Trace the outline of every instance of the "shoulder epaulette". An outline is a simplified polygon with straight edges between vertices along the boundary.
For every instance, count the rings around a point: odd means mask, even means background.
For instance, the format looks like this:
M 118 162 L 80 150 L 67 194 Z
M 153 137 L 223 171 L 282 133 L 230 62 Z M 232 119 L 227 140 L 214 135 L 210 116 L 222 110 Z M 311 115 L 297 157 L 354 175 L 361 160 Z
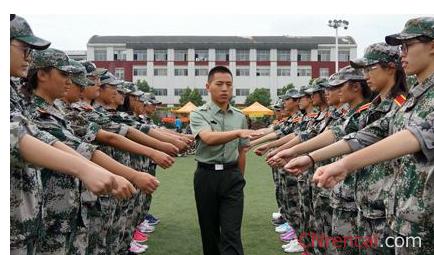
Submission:
M 399 96 L 395 97 L 394 101 L 397 105 L 401 107 L 406 101 L 406 97 L 402 95 L 397 95 Z
M 314 113 L 309 113 L 307 116 L 311 118 L 316 118 L 318 115 L 318 113 L 312 112 Z
M 359 113 L 363 111 L 368 109 L 371 104 L 372 103 L 367 103 L 367 104 L 360 106 L 356 112 Z

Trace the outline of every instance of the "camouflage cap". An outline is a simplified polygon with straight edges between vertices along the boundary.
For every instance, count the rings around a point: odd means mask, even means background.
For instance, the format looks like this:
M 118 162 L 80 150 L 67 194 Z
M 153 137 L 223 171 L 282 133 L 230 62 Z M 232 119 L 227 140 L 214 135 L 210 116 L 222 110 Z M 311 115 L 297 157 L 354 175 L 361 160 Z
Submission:
M 42 50 L 46 49 L 50 46 L 51 42 L 48 41 L 38 37 L 34 35 L 29 25 L 25 19 L 19 16 L 15 15 L 15 16 L 10 22 L 10 40 L 15 39 L 23 42 L 29 45 L 29 47 L 38 50 Z
M 52 48 L 47 49 L 38 51 L 32 51 L 32 60 L 30 66 L 30 70 L 43 68 L 50 67 L 54 67 L 64 72 L 71 73 L 79 73 L 80 69 L 71 64 L 70 58 L 68 57 L 66 53 L 60 50 Z
M 403 41 L 415 38 L 421 36 L 426 36 L 430 38 L 434 39 L 434 17 L 418 17 L 420 18 L 409 19 L 406 23 L 402 32 L 400 33 L 389 35 L 385 37 L 386 43 L 390 45 L 400 45 Z
M 145 103 L 146 102 L 146 98 L 142 93 L 142 95 L 138 97 L 138 101 Z
M 305 92 L 308 94 L 312 94 L 316 92 L 323 91 L 326 86 L 327 88 L 327 83 L 328 83 L 327 79 L 323 78 L 316 78 L 312 83 L 312 84 Z
M 298 91 L 295 89 L 291 89 L 287 90 L 285 94 L 282 97 L 283 100 L 289 100 L 287 99 L 293 98 L 294 95 L 298 94 Z
M 73 75 L 71 79 L 73 83 L 74 83 L 82 87 L 86 87 L 90 85 L 94 85 L 94 82 L 86 77 L 86 70 L 84 66 L 79 62 L 75 60 L 71 59 L 70 58 L 70 63 L 78 69 L 80 70 L 80 72 Z
M 121 85 L 117 87 L 117 89 L 118 91 L 124 93 L 122 94 L 127 94 L 131 92 L 131 91 L 128 86 L 128 83 L 130 82 L 124 81 L 123 81 Z
M 361 80 L 365 80 L 363 73 L 361 69 L 356 69 L 350 66 L 346 66 L 338 71 L 338 72 L 330 76 L 328 84 L 332 87 L 339 86 L 346 82 L 351 80 L 356 81 Z
M 156 99 L 155 95 L 153 93 L 147 92 L 142 95 L 145 97 L 145 103 L 149 104 L 158 105 L 158 104 L 162 104 L 162 102 Z
M 284 104 L 283 106 L 283 101 L 280 97 L 273 106 L 273 107 L 275 110 L 279 110 L 283 108 Z
M 366 49 L 362 58 L 355 59 L 350 61 L 351 66 L 355 68 L 361 68 L 379 63 L 392 63 L 399 64 L 400 60 L 400 52 L 398 47 L 389 45 L 385 43 L 381 42 L 382 43 L 376 43 L 368 46 Z
M 306 93 L 307 87 L 305 86 L 301 86 L 297 92 L 297 93 L 292 96 L 292 98 L 297 99 L 305 96 L 308 94 Z
M 96 76 L 101 76 L 106 73 L 107 73 L 108 70 L 104 68 L 100 68 L 96 67 L 96 66 L 93 62 L 89 61 L 88 61 L 83 60 L 79 62 L 85 67 L 87 74 L 87 75 L 91 76 L 95 75 Z
M 118 79 L 118 78 L 111 73 L 110 72 L 106 72 L 105 74 L 101 76 L 101 84 L 106 84 L 115 86 L 119 86 L 121 85 L 123 81 Z

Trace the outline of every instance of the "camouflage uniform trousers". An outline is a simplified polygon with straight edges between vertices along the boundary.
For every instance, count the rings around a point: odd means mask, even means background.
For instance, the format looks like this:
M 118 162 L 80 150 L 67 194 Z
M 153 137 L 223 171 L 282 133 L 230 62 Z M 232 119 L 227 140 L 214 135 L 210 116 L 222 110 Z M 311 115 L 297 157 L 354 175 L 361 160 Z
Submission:
M 80 193 L 78 185 L 78 179 L 68 176 L 62 174 L 54 173 L 48 170 L 42 170 L 43 196 L 43 211 L 42 216 L 43 232 L 37 246 L 37 254 L 69 254 L 74 227 L 79 217 Z
M 301 221 L 301 217 L 299 209 L 299 203 L 298 192 L 297 181 L 296 177 L 287 174 L 283 172 L 280 168 L 278 171 L 280 172 L 282 189 L 283 207 L 283 214 L 285 219 L 288 223 L 290 225 L 296 230 L 300 229 Z
M 313 212 L 312 197 L 312 193 L 310 181 L 311 177 L 310 171 L 307 171 L 301 175 L 296 178 L 298 178 L 297 183 L 298 189 L 299 209 L 301 213 L 301 223 L 300 232 L 309 232 L 313 227 L 313 218 L 312 216 Z
M 358 245 L 355 245 L 351 240 L 356 236 L 358 232 L 357 221 L 358 211 L 348 211 L 337 208 L 333 208 L 332 225 L 332 236 L 335 238 L 342 238 L 342 240 L 346 240 L 346 242 L 342 242 L 334 247 L 332 247 L 336 249 L 336 254 L 346 254 L 350 255 L 359 253 Z
M 324 191 L 317 187 L 312 187 L 313 195 L 313 227 L 315 235 L 323 235 L 326 237 L 332 237 L 332 221 L 333 209 L 330 205 L 330 197 L 324 195 Z M 324 244 L 326 243 L 320 244 L 316 242 L 313 249 L 306 249 L 310 252 L 316 254 L 333 254 L 334 251 L 330 243 Z
M 362 240 L 367 240 L 372 237 L 372 242 L 370 243 L 366 242 L 366 245 L 360 245 L 360 254 L 365 255 L 374 255 L 378 254 L 391 255 L 395 254 L 394 249 L 386 247 L 385 242 L 386 238 L 390 236 L 392 232 L 387 223 L 386 218 L 376 218 L 376 219 L 364 217 L 362 213 L 363 212 L 359 212 L 357 222 L 359 231 L 358 236 L 362 237 Z M 381 243 L 384 247 L 379 247 Z
M 277 168 L 272 168 L 272 174 L 273 180 L 275 187 L 275 195 L 278 209 L 281 210 L 282 210 L 281 208 L 283 207 L 282 190 L 282 186 L 278 184 L 280 184 L 280 180 L 281 176 Z
M 110 254 L 110 251 L 107 246 L 108 242 L 107 238 L 110 226 L 113 224 L 113 215 L 117 201 L 114 199 L 107 196 L 100 196 L 96 202 L 92 204 L 85 204 L 88 208 L 89 227 L 88 231 L 89 235 L 88 241 L 88 245 L 86 249 L 86 254 L 96 254 L 101 255 L 106 254 Z
M 126 252 L 125 247 L 121 244 L 126 242 L 123 239 L 127 230 L 125 230 L 131 226 L 127 226 L 127 216 L 131 214 L 133 200 L 131 197 L 129 200 L 125 200 L 119 201 L 113 199 L 112 203 L 114 206 L 112 213 L 112 224 L 109 228 L 106 241 L 107 249 L 110 253 L 118 254 L 122 254 Z M 127 166 L 131 167 L 131 154 L 126 152 L 114 149 L 112 155 L 115 160 Z
M 11 164 L 11 171 L 10 185 L 11 189 L 10 198 L 10 254 L 35 254 L 36 250 L 36 246 L 42 230 L 41 222 L 42 210 L 42 185 L 40 182 L 40 172 L 36 168 L 23 164 L 23 167 L 17 168 Z M 30 182 L 35 184 L 30 186 Z M 11 163 L 13 159 L 11 155 Z

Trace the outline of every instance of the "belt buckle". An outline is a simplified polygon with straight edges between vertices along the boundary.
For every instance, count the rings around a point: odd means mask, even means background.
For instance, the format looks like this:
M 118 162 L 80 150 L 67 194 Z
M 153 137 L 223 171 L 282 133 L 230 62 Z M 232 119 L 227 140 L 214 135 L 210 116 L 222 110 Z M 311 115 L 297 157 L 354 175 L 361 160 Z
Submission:
M 215 169 L 216 171 L 223 170 L 224 170 L 224 165 L 222 164 L 215 164 Z

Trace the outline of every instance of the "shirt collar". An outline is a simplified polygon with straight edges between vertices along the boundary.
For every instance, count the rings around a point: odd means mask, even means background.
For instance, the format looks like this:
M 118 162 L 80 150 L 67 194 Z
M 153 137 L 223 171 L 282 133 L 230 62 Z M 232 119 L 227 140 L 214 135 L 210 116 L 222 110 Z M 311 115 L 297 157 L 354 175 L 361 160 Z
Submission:
M 213 114 L 217 114 L 218 112 L 222 112 L 223 114 L 223 112 L 219 106 L 218 106 L 211 100 L 208 105 L 209 105 L 210 108 Z M 233 107 L 229 104 L 227 112 L 231 112 L 232 114 L 233 110 Z
M 421 84 L 417 83 L 411 88 L 409 93 L 414 97 L 417 98 L 421 96 L 426 91 L 431 87 L 434 86 L 434 73 L 424 80 Z

